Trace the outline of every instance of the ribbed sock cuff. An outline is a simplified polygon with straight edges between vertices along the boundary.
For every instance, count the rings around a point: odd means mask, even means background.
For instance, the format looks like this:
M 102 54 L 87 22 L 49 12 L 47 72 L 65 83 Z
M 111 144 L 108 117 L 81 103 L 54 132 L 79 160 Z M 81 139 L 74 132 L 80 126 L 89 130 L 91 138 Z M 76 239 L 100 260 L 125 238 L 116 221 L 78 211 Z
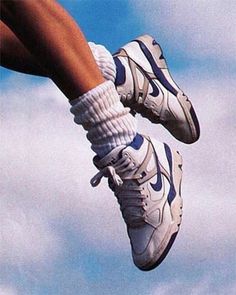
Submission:
M 129 112 L 129 108 L 125 108 L 120 101 L 120 100 L 114 85 L 111 81 L 106 81 L 78 98 L 70 102 L 72 106 L 71 111 L 74 115 L 74 121 L 78 124 L 80 124 L 88 131 L 87 136 L 92 145 L 92 150 L 101 157 L 102 157 L 108 153 L 114 148 L 120 145 L 127 145 L 132 141 L 136 134 L 137 127 L 136 120 Z
M 102 73 L 103 77 L 107 80 L 114 82 L 116 77 L 116 67 L 113 58 L 111 54 L 103 45 L 99 45 L 92 42 L 88 42 L 88 43 L 93 54 L 95 60 L 99 68 Z

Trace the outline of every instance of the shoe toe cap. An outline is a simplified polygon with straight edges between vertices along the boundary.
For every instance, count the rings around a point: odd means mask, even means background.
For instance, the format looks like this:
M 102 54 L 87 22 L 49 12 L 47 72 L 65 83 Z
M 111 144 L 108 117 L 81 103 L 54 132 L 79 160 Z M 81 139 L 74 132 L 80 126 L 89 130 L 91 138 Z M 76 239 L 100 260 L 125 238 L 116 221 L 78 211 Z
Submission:
M 133 229 L 129 230 L 129 235 L 131 243 L 132 249 L 132 254 L 135 265 L 142 270 L 145 270 L 146 267 L 154 264 L 158 260 L 161 255 L 163 251 L 160 247 L 163 243 L 163 239 L 166 233 L 161 233 L 159 230 L 154 228 L 151 225 L 147 224 L 142 227 L 142 229 Z
M 145 224 L 145 225 L 140 228 L 141 227 L 133 228 L 129 229 L 128 231 L 131 243 L 133 253 L 136 255 L 140 255 L 145 252 L 145 251 L 149 245 L 153 234 L 155 229 L 151 226 L 149 224 Z
M 134 264 L 140 269 L 146 271 L 153 269 L 161 263 L 169 251 L 174 240 L 175 234 L 177 234 L 178 228 L 175 223 L 170 221 L 168 216 L 168 219 L 164 219 L 164 222 L 159 227 L 155 228 L 147 224 L 140 230 L 132 230 L 128 232 L 130 237 L 132 248 L 132 253 Z

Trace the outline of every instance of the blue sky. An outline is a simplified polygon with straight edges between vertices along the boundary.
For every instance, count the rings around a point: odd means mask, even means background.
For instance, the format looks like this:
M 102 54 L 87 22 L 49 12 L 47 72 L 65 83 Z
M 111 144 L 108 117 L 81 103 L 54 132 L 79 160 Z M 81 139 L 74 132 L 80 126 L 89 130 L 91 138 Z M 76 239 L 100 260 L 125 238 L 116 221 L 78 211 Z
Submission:
M 113 52 L 121 45 L 143 33 L 150 33 L 160 42 L 174 78 L 192 100 L 200 120 L 202 133 L 199 142 L 190 146 L 177 142 L 160 126 L 153 125 L 139 117 L 139 130 L 163 141 L 180 150 L 184 159 L 184 174 L 183 185 L 184 213 L 182 227 L 177 239 L 166 260 L 153 272 L 143 273 L 133 266 L 126 230 L 116 202 L 105 181 L 96 189 L 90 187 L 89 180 L 96 172 L 91 160 L 93 156 L 83 130 L 73 123 L 68 104 L 59 90 L 47 79 L 18 74 L 1 68 L 1 142 L 0 165 L 1 169 L 0 204 L 1 227 L 0 244 L 0 295 L 122 295 L 169 295 L 234 294 L 236 289 L 235 225 L 236 221 L 235 181 L 236 165 L 235 81 L 236 75 L 236 41 L 235 22 L 236 6 L 233 0 L 192 1 L 122 0 L 112 1 L 68 0 L 60 1 L 78 22 L 89 40 L 103 44 Z

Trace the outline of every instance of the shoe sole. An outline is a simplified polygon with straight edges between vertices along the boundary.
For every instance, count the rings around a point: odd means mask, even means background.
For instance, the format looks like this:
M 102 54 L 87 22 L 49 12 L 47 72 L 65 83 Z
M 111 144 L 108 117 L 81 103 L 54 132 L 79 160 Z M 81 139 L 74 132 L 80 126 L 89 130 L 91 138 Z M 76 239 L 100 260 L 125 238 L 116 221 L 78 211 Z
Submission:
M 182 215 L 183 201 L 181 195 L 181 191 L 182 169 L 182 158 L 180 154 L 175 151 L 170 152 L 171 158 L 167 161 L 171 161 L 172 173 L 173 181 L 176 195 L 172 198 L 170 208 L 171 214 L 173 218 L 172 222 L 161 244 L 156 252 L 153 256 L 159 256 L 158 260 L 150 262 L 144 266 L 137 265 L 138 268 L 143 271 L 149 271 L 157 267 L 164 260 L 173 244 L 176 238 L 179 231 L 182 219 Z M 160 252 L 161 254 L 159 257 Z
M 196 142 L 199 138 L 200 134 L 200 129 L 196 114 L 192 105 L 190 101 L 187 96 L 185 96 L 173 79 L 169 71 L 165 60 L 163 56 L 163 52 L 159 44 L 155 40 L 154 38 L 148 35 L 143 36 L 139 37 L 133 41 L 138 43 L 141 50 L 147 59 L 152 68 L 153 72 L 160 83 L 170 92 L 176 97 L 182 109 L 189 127 L 191 137 L 181 138 L 174 136 L 179 140 L 183 142 L 188 144 Z M 151 122 L 156 123 L 160 123 L 166 127 L 164 122 L 160 122 L 159 114 L 156 114 L 154 110 L 148 109 L 144 106 L 146 111 L 142 116 L 147 117 Z M 126 45 L 122 48 L 127 52 L 127 56 L 129 56 Z M 141 113 L 140 107 L 141 106 L 137 105 L 137 112 Z M 167 72 L 163 73 L 163 68 Z M 143 69 L 144 73 L 146 71 Z

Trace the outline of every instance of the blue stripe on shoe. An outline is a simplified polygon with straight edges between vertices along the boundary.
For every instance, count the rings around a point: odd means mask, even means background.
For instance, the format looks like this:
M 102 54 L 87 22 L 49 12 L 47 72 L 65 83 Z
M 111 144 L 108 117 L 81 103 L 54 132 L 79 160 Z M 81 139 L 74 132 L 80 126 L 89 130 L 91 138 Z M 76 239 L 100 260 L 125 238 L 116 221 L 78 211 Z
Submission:
M 133 140 L 129 145 L 130 146 L 136 150 L 139 150 L 142 145 L 144 140 L 142 136 L 138 133 L 137 133 Z
M 126 79 L 126 74 L 124 65 L 122 64 L 118 57 L 113 57 L 116 67 L 116 74 L 115 85 L 118 86 L 124 84 Z
M 151 66 L 153 71 L 157 78 L 163 85 L 164 87 L 174 95 L 177 96 L 178 92 L 168 81 L 164 75 L 161 70 L 157 65 L 152 55 L 149 50 L 142 41 L 138 40 L 133 40 L 138 43 L 142 51 L 148 60 Z
M 176 195 L 176 191 L 173 183 L 172 166 L 173 166 L 171 150 L 170 150 L 169 146 L 164 143 L 164 146 L 166 155 L 170 169 L 170 188 L 167 199 L 168 199 L 169 206 L 171 204 L 174 199 Z

